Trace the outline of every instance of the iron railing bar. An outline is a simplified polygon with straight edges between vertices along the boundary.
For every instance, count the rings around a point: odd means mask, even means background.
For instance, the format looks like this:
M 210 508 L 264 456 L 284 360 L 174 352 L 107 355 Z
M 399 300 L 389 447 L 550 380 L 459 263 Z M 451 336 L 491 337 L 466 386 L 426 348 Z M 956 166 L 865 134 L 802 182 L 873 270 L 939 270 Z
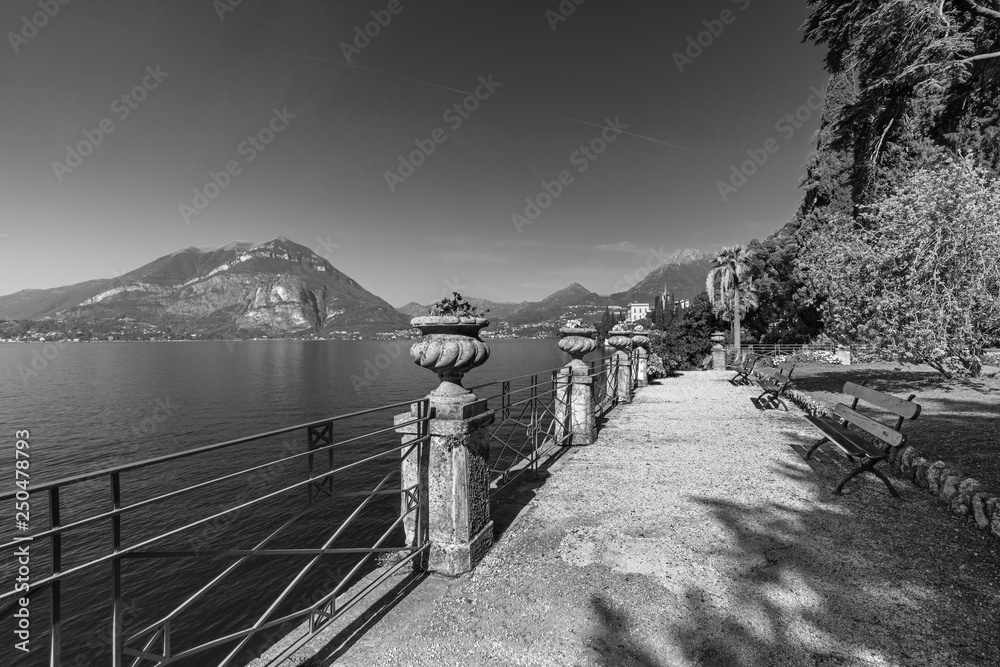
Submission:
M 391 566 L 381 575 L 367 585 L 352 598 L 336 609 L 333 615 L 316 627 L 312 633 L 308 632 L 300 638 L 296 640 L 268 663 L 267 667 L 275 667 L 289 658 L 320 632 L 336 621 L 372 590 L 383 583 L 400 569 L 430 547 L 429 543 L 418 548 L 412 553 Z M 330 601 L 328 595 L 309 608 L 303 613 L 313 613 Z
M 248 634 L 252 634 L 275 627 L 304 616 L 310 613 L 325 600 L 329 600 L 329 595 L 311 606 L 271 620 L 261 626 L 258 630 L 248 629 L 240 630 L 177 653 L 170 657 L 175 660 L 188 657 L 194 654 L 241 638 Z M 400 563 L 402 564 L 418 555 L 419 551 L 407 557 Z M 421 551 L 426 550 L 431 545 L 427 544 L 421 547 Z
M 226 667 L 238 654 L 258 629 L 261 624 L 266 623 L 268 618 L 320 560 L 321 554 L 313 557 L 311 561 L 305 565 L 281 593 L 262 614 L 252 628 L 255 632 L 248 635 L 235 647 L 223 661 L 219 663 L 219 667 Z M 371 501 L 375 492 L 379 491 L 397 471 L 389 471 L 374 488 L 371 495 L 364 499 L 327 540 L 323 545 L 323 550 L 328 549 Z M 390 534 L 397 524 L 404 520 L 401 515 L 392 525 L 386 535 Z M 371 556 L 370 552 L 361 562 L 365 562 Z
M 176 460 L 203 453 L 293 432 L 302 429 L 306 429 L 331 422 L 335 422 L 414 404 L 429 399 L 422 399 L 415 401 L 407 401 L 328 418 L 244 437 L 233 440 L 157 457 L 115 467 L 69 477 L 31 487 L 35 493 L 109 475 L 115 472 L 125 472 L 164 462 Z M 0 502 L 15 497 L 16 492 L 0 493 Z M 406 425 L 394 425 L 393 429 L 402 427 Z
M 112 516 L 118 515 L 207 486 L 274 465 L 321 451 L 317 449 L 310 452 L 303 452 L 287 457 L 200 483 L 128 505 L 119 509 L 91 516 L 84 519 L 36 534 L 33 538 L 44 537 L 64 533 Z M 367 459 L 336 469 L 328 471 L 321 476 L 312 478 L 306 481 L 322 480 L 327 476 L 341 471 L 353 466 L 393 452 L 401 451 L 406 447 L 425 440 L 429 440 L 429 435 L 388 449 Z M 17 546 L 17 542 L 0 544 L 0 551 Z M 0 595 L 1 601 L 7 595 Z M 289 490 L 296 487 L 289 487 L 285 490 Z
M 356 547 L 358 548 L 318 549 L 288 549 L 253 551 L 252 549 L 236 550 L 171 551 L 161 552 L 143 552 L 136 554 L 130 554 L 128 558 L 138 559 L 149 558 L 173 558 L 197 556 L 285 556 L 327 554 L 340 554 L 378 552 L 391 552 L 411 550 L 417 547 L 392 547 L 380 548 Z M 406 515 L 413 513 L 414 509 L 407 511 Z
M 104 562 L 112 558 L 131 552 L 168 537 L 205 523 L 230 513 L 250 506 L 323 479 L 329 476 L 399 451 L 406 447 L 417 442 L 416 440 L 396 448 L 391 449 L 344 466 L 335 470 L 328 471 L 315 478 L 307 479 L 266 495 L 257 498 L 242 504 L 164 533 L 123 549 L 116 554 L 109 554 L 61 572 L 57 571 L 33 585 L 39 585 L 60 580 L 68 575 Z M 7 593 L 0 594 L 0 601 L 16 593 L 12 591 Z M 7 545 L 0 545 L 1 549 Z
M 255 554 L 251 553 L 234 563 L 221 573 L 203 586 L 178 607 L 164 617 L 133 634 L 127 641 L 133 640 L 154 628 L 168 623 L 186 608 L 192 604 L 205 593 L 212 589 L 215 585 Z M 307 513 L 312 508 L 308 506 L 299 510 L 262 540 L 253 550 L 254 553 L 261 551 L 270 541 L 276 537 L 289 526 Z
M 554 371 L 558 371 L 562 367 L 527 374 L 490 382 L 467 388 L 474 393 L 475 390 L 490 386 L 530 377 L 544 373 L 549 373 Z
M 212 589 L 215 585 L 231 573 L 244 562 L 248 560 L 248 556 L 232 564 L 200 588 L 177 607 L 158 620 L 133 633 L 125 642 L 132 641 L 151 631 L 160 629 L 169 621 L 183 611 L 205 593 Z M 263 539 L 253 550 L 260 549 L 295 521 L 306 513 L 309 508 L 305 508 L 298 511 Z

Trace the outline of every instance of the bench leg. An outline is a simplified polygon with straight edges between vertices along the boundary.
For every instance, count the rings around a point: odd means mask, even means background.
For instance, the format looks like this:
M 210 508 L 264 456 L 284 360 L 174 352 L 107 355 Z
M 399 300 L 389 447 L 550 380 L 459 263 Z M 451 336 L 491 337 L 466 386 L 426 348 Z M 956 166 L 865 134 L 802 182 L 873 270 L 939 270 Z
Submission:
M 898 493 L 885 475 L 873 467 L 882 459 L 874 460 L 870 460 L 852 471 L 839 482 L 833 491 L 834 494 L 840 495 L 845 484 L 859 474 L 865 472 L 870 472 L 880 479 L 886 486 L 893 497 L 898 498 L 900 497 Z
M 824 437 L 817 442 L 810 448 L 805 457 L 808 460 L 819 447 L 823 444 L 830 442 L 828 438 L 824 436 Z

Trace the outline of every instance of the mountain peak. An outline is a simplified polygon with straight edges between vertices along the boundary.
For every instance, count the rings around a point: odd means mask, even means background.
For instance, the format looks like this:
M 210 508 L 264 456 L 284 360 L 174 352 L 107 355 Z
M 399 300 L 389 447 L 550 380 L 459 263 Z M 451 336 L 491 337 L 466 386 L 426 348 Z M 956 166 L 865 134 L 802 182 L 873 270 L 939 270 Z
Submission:
M 578 283 L 574 282 L 568 286 L 542 299 L 543 302 L 565 301 L 596 296 L 595 294 Z

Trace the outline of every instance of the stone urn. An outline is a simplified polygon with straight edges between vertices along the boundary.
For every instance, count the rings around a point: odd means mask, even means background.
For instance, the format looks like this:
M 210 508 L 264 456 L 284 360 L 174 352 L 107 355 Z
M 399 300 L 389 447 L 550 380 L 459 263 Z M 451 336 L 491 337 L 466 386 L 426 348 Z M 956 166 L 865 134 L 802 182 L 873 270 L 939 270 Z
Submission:
M 614 348 L 620 352 L 627 352 L 631 350 L 632 342 L 632 334 L 629 332 L 619 332 L 611 331 L 606 341 L 606 345 Z
M 420 330 L 422 336 L 410 347 L 410 356 L 416 364 L 437 374 L 441 383 L 429 396 L 432 406 L 436 408 L 439 418 L 461 419 L 464 406 L 476 401 L 476 397 L 467 389 L 462 386 L 462 379 L 465 374 L 486 362 L 490 353 L 489 347 L 479 337 L 480 330 L 489 325 L 489 321 L 483 317 L 444 315 L 430 315 L 412 318 L 411 325 Z
M 726 334 L 722 332 L 717 331 L 711 335 L 710 340 L 714 343 L 720 345 L 724 343 Z
M 638 333 L 632 337 L 632 343 L 635 347 L 640 348 L 647 350 L 649 349 L 649 344 L 650 340 L 648 336 L 644 334 Z
M 583 361 L 583 357 L 597 348 L 598 343 L 594 337 L 598 331 L 594 328 L 578 328 L 565 327 L 558 329 L 561 336 L 558 342 L 558 347 L 572 357 L 571 366 L 587 366 Z

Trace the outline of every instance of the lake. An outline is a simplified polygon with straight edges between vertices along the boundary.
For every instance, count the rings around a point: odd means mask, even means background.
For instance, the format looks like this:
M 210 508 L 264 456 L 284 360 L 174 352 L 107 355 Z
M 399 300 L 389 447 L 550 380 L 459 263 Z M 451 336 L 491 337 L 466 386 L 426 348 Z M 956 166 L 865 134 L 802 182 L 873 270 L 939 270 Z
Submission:
M 422 397 L 438 384 L 434 374 L 415 365 L 408 356 L 409 341 L 245 341 L 231 342 L 20 344 L 0 344 L 0 450 L 10 469 L 0 468 L 0 492 L 14 491 L 14 431 L 30 430 L 30 485 L 302 423 Z M 226 556 L 184 557 L 123 560 L 123 622 L 127 632 L 136 631 L 179 603 L 234 559 Z M 273 599 L 287 583 L 273 573 L 303 566 L 303 556 L 259 557 L 245 566 L 226 589 L 198 600 L 173 626 L 175 651 L 234 629 L 232 614 L 260 599 Z M 303 452 L 305 435 L 290 435 L 122 474 L 122 503 L 129 503 L 281 456 L 281 446 Z M 64 585 L 63 665 L 110 665 L 105 619 L 110 616 L 110 564 L 86 569 Z M 123 519 L 123 544 L 128 544 L 239 500 L 248 500 L 245 479 L 141 509 Z M 490 340 L 491 360 L 465 377 L 466 387 L 552 369 L 569 361 L 552 340 Z M 302 492 L 251 510 L 200 534 L 197 549 L 248 549 L 301 508 Z M 63 524 L 112 507 L 108 477 L 69 488 L 60 498 Z M 386 496 L 366 509 L 337 547 L 363 546 L 398 513 L 399 496 Z M 64 538 L 63 570 L 108 550 L 110 519 Z M 346 508 L 327 503 L 273 548 L 316 548 L 317 526 L 334 526 L 346 516 Z M 12 656 L 15 665 L 46 665 L 48 593 L 32 599 L 32 653 Z M 370 490 L 378 479 L 399 467 L 392 459 L 337 480 L 338 489 Z M 335 433 L 337 439 L 388 426 L 397 409 L 353 420 Z M 322 570 L 310 575 L 288 602 L 332 571 L 343 572 L 353 561 L 328 556 Z M 32 579 L 48 575 L 48 539 L 32 544 Z M 379 446 L 398 444 L 398 435 L 390 432 L 349 449 L 345 455 L 363 457 Z M 46 529 L 46 497 L 39 493 L 31 497 L 32 519 L 30 534 Z M 7 543 L 13 535 L 14 507 L 1 507 L 0 539 Z M 274 485 L 302 478 L 302 460 L 296 470 L 280 470 L 264 481 Z M 10 590 L 16 563 L 0 558 L 1 590 Z M 176 664 L 216 664 L 226 651 L 192 657 Z M 157 550 L 193 548 L 180 540 L 156 545 Z M 9 615 L 0 622 L 4 637 L 13 636 Z M 244 611 L 243 622 L 257 618 Z M 12 649 L 6 640 L 0 654 Z

